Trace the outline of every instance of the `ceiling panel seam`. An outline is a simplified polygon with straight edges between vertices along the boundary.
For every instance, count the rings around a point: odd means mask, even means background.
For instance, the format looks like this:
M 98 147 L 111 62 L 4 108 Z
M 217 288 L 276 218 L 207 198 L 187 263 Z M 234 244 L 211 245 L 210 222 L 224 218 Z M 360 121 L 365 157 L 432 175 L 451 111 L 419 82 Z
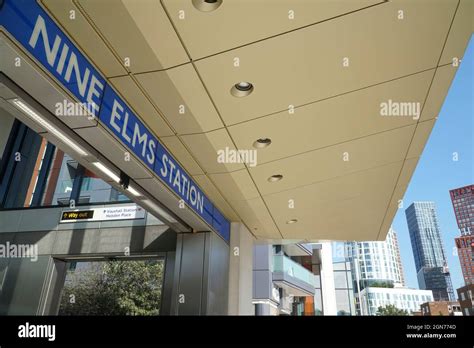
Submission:
M 389 83 L 420 74 L 433 70 L 437 69 L 437 67 L 432 67 L 416 72 L 405 75 L 381 82 L 356 89 L 331 96 L 302 104 L 293 106 L 295 110 L 303 107 L 315 104 L 321 102 L 364 90 L 367 89 Z M 227 125 L 213 129 L 204 132 L 184 133 L 179 133 L 180 136 L 187 136 L 200 135 L 209 133 L 227 128 L 231 128 L 242 124 L 249 123 L 253 121 L 276 115 L 288 111 L 288 109 L 283 109 L 278 111 L 277 111 L 266 114 L 247 120 Z M 438 67 L 443 67 L 452 64 L 450 63 L 438 65 Z M 166 135 L 159 138 L 173 137 L 175 135 Z
M 54 13 L 47 8 L 45 4 L 41 0 L 40 3 L 41 7 L 45 10 L 54 21 L 68 37 L 72 41 L 73 41 L 77 48 L 80 49 L 81 53 L 85 56 L 92 62 L 93 61 L 86 52 L 82 45 L 74 39 L 74 35 L 71 34 L 66 27 L 63 26 Z M 122 64 L 120 59 L 111 48 L 108 42 L 104 38 L 98 29 L 85 12 L 79 5 L 76 0 L 72 0 L 73 5 L 77 7 L 79 11 L 84 17 L 89 24 L 96 33 L 102 40 L 105 45 L 111 52 L 114 57 L 123 69 L 127 70 L 125 66 Z M 94 67 L 105 77 L 106 75 L 94 62 Z M 127 76 L 126 74 L 121 76 Z
M 102 40 L 103 42 L 122 67 L 123 68 L 130 74 L 131 72 L 129 68 L 128 68 L 124 65 L 120 56 L 102 33 L 95 23 L 92 19 L 87 12 L 77 0 L 72 0 L 73 4 L 77 7 L 86 20 L 93 29 Z
M 257 167 L 270 163 L 276 162 L 294 157 L 297 157 L 303 155 L 321 150 L 326 149 L 355 141 L 361 140 L 367 138 L 378 135 L 398 130 L 405 128 L 414 126 L 415 123 L 411 124 L 401 126 L 381 131 L 350 139 L 336 143 L 331 144 L 297 153 L 287 156 L 257 164 L 256 168 Z M 428 122 L 432 120 L 425 120 L 421 122 Z M 239 169 L 242 170 L 244 169 Z
M 449 37 L 450 32 L 456 16 L 458 8 L 459 8 L 460 0 L 458 0 L 451 22 L 446 34 L 445 39 L 443 43 L 436 67 L 434 72 L 421 110 L 420 117 L 417 122 L 409 145 L 405 155 L 404 163 L 406 163 L 407 157 L 411 147 L 414 138 L 419 124 L 420 124 L 420 120 L 423 115 L 423 110 L 425 109 L 426 103 L 430 94 L 431 88 L 433 84 L 442 56 L 445 47 Z M 384 225 L 392 200 L 396 190 L 403 170 L 403 165 L 398 175 L 397 180 L 389 200 L 388 201 L 384 217 L 381 224 L 377 237 L 377 240 L 379 240 L 383 225 Z M 411 175 L 412 177 L 413 173 L 412 171 Z M 445 65 L 450 65 L 449 63 Z M 423 145 L 426 146 L 426 143 Z
M 215 56 L 235 50 L 258 43 L 276 38 L 313 26 L 326 22 L 342 17 L 350 15 L 370 8 L 388 3 L 388 0 L 383 0 L 383 1 L 358 9 L 351 11 L 338 15 L 316 22 L 312 23 L 293 29 L 277 34 L 273 35 L 254 41 L 228 49 L 212 54 L 202 57 L 194 59 L 193 61 L 196 62 Z M 164 5 L 163 3 L 163 7 L 167 7 Z
M 87 12 L 77 0 L 72 0 L 74 5 L 78 8 L 81 13 L 89 24 L 103 41 L 107 47 L 112 53 L 124 69 L 130 74 L 132 73 L 129 68 L 123 65 L 122 59 L 110 43 L 102 33 L 93 20 L 88 14 Z M 161 69 L 144 72 L 139 73 L 160 72 L 165 71 L 170 69 L 184 65 L 189 64 L 189 62 L 184 62 L 186 63 L 182 63 Z M 117 76 L 112 76 L 109 78 L 128 76 L 126 75 L 119 75 Z M 189 59 L 189 54 L 188 57 Z
M 163 2 L 164 1 L 160 0 L 160 4 L 163 9 L 164 10 L 169 21 L 179 40 L 188 57 L 188 58 L 192 63 L 192 59 L 188 49 L 187 48 L 183 40 L 174 23 L 172 20 L 167 8 L 166 7 L 163 3 Z
M 187 62 L 183 63 L 171 66 L 164 69 L 153 70 L 137 72 L 133 73 L 135 76 L 144 75 L 142 74 L 158 73 L 167 71 L 172 69 L 177 68 L 190 64 L 190 62 Z M 124 75 L 119 75 L 109 76 L 108 78 L 112 79 L 117 78 L 129 76 L 129 74 L 122 74 Z
M 159 1 L 166 14 L 183 48 L 188 56 L 193 67 L 204 89 L 217 113 L 223 125 L 225 124 L 221 115 L 203 80 L 197 69 L 185 44 L 173 21 L 172 21 L 169 13 L 166 7 L 161 0 Z M 180 135 L 176 134 L 178 139 L 191 156 L 196 162 L 208 179 L 231 208 L 234 212 L 241 220 L 242 222 L 244 221 L 241 217 L 235 210 L 223 194 L 219 188 L 208 174 L 208 173 L 198 160 L 190 150 L 186 144 L 182 139 Z M 226 128 L 226 131 L 236 149 L 238 149 L 228 130 Z M 257 238 L 249 227 L 244 223 L 254 237 Z M 282 237 L 280 230 L 279 232 Z
M 297 105 L 294 106 L 295 111 L 296 109 L 311 105 L 324 101 L 336 98 L 353 93 L 374 87 L 406 78 L 419 74 L 421 74 L 437 68 L 436 66 L 419 71 L 380 82 L 366 86 L 327 97 L 320 99 Z M 284 112 L 288 112 L 287 108 L 276 111 L 250 119 L 235 123 L 226 125 L 226 127 L 231 127 L 243 124 L 274 115 Z
M 362 169 L 356 170 L 352 172 L 345 174 L 334 176 L 330 178 L 316 181 L 301 185 L 296 186 L 278 191 L 272 192 L 264 195 L 264 197 L 268 197 L 286 192 L 292 191 L 317 184 L 320 184 L 334 180 L 343 178 L 368 171 L 381 168 L 404 162 L 405 160 L 401 160 L 391 161 L 383 164 Z

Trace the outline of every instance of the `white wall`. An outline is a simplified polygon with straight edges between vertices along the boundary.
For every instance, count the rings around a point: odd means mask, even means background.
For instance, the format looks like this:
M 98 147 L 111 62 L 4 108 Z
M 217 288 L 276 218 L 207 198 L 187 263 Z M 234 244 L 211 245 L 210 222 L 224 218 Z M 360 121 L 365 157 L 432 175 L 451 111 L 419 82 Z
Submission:
M 229 281 L 228 312 L 229 315 L 255 315 L 254 307 L 252 303 L 253 297 L 253 259 L 254 237 L 242 223 L 231 223 L 229 262 Z
M 332 246 L 331 242 L 324 242 L 320 243 L 322 247 L 321 252 L 321 284 L 323 303 L 323 311 L 324 315 L 337 315 L 337 310 L 335 289 L 333 267 L 332 250 Z

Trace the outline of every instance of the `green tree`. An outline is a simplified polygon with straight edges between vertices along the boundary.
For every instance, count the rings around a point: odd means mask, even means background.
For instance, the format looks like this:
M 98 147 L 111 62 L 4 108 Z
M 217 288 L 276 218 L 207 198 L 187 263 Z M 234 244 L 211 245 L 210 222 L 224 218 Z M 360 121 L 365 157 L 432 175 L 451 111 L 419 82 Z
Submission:
M 394 286 L 391 282 L 383 281 L 375 281 L 371 283 L 369 283 L 370 288 L 371 287 L 386 288 L 393 288 Z
M 383 307 L 379 306 L 377 311 L 376 314 L 378 316 L 407 316 L 408 312 L 405 310 L 400 309 L 396 307 L 396 306 L 392 304 L 388 304 Z
M 69 272 L 62 294 L 59 315 L 158 315 L 160 307 L 163 272 L 163 262 L 155 260 L 151 261 L 117 261 L 93 262 L 75 271 Z

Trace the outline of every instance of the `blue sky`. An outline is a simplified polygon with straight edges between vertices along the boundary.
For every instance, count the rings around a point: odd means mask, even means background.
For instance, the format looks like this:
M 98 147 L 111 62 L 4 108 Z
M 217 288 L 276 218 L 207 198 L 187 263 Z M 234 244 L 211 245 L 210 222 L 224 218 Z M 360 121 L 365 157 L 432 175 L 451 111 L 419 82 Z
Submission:
M 444 103 L 434 127 L 403 199 L 404 207 L 398 211 L 392 225 L 397 232 L 400 244 L 401 254 L 407 285 L 411 287 L 418 288 L 415 265 L 404 210 L 414 201 L 435 201 L 437 208 L 438 218 L 450 269 L 454 290 L 464 284 L 458 258 L 454 252 L 454 238 L 460 234 L 456 222 L 448 190 L 474 183 L 474 174 L 473 153 L 474 143 L 473 139 L 474 127 L 474 39 L 472 35 L 469 44 Z M 453 161 L 453 152 L 458 152 L 458 161 Z

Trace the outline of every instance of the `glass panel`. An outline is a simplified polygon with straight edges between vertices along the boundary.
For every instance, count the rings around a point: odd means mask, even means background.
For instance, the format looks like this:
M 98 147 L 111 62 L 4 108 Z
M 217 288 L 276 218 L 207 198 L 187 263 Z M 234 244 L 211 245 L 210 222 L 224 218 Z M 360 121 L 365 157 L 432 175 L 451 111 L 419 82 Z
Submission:
M 316 287 L 316 281 L 313 273 L 308 270 L 304 267 L 285 256 L 281 255 L 275 255 L 273 261 L 273 272 L 280 272 L 285 273 L 291 276 L 301 280 Z

